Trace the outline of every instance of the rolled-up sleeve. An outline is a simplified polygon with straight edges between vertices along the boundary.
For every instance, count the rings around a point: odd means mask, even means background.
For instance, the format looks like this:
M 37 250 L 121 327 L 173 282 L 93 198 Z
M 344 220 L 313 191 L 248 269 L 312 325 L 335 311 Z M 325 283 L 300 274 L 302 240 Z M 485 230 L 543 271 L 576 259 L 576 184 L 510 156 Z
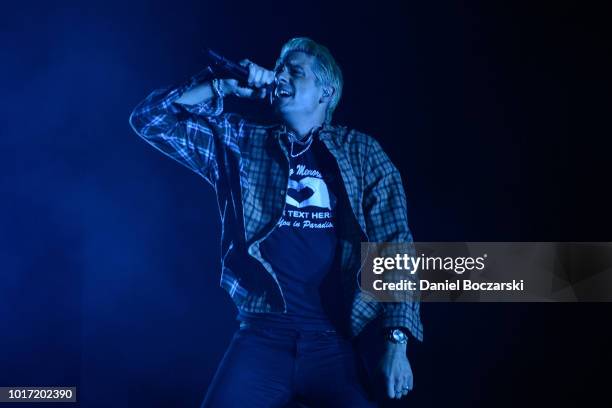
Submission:
M 400 173 L 375 139 L 369 137 L 369 145 L 366 157 L 367 163 L 365 167 L 363 206 L 368 237 L 371 243 L 395 243 L 388 248 L 397 251 L 398 246 L 410 255 L 414 256 L 413 238 L 408 223 L 406 198 Z M 407 329 L 417 340 L 423 341 L 423 328 L 420 316 L 420 302 L 416 295 L 412 294 L 399 301 L 382 303 L 382 326 L 387 327 L 399 327 Z M 402 276 L 416 281 L 416 274 L 407 275 Z
M 156 90 L 139 103 L 130 115 L 129 122 L 133 130 L 148 143 L 166 155 L 187 167 L 202 176 L 213 186 L 218 178 L 219 170 L 216 158 L 215 136 L 222 141 L 229 136 L 215 134 L 215 129 L 224 129 L 229 132 L 233 131 L 231 126 L 212 126 L 224 121 L 222 96 L 215 90 L 212 98 L 202 103 L 193 105 L 181 105 L 175 101 L 186 91 L 209 78 L 205 77 L 209 71 L 205 70 L 180 86 Z

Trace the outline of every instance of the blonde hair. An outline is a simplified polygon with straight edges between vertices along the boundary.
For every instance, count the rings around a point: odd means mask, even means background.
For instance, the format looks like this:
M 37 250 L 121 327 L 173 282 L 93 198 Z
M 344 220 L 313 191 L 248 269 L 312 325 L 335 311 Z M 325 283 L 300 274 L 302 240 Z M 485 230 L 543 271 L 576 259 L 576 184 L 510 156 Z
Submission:
M 297 51 L 312 55 L 315 59 L 312 69 L 313 73 L 318 84 L 328 87 L 332 87 L 334 91 L 327 108 L 325 121 L 328 125 L 331 121 L 332 115 L 339 102 L 342 93 L 343 83 L 343 76 L 340 68 L 331 54 L 328 48 L 306 37 L 297 37 L 290 40 L 284 44 L 281 50 L 280 56 L 276 63 L 276 69 L 283 61 L 288 53 Z

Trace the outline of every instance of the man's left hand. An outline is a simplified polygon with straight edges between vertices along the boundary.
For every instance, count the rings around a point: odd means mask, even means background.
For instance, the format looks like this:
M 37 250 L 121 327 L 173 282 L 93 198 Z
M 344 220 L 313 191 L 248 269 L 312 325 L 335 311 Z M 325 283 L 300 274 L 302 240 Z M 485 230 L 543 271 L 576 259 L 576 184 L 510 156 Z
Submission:
M 413 373 L 408 359 L 406 353 L 406 344 L 395 344 L 390 342 L 386 342 L 386 348 L 379 365 L 379 370 L 383 378 L 386 388 L 386 392 L 389 398 L 395 399 L 399 399 L 405 396 L 413 387 Z

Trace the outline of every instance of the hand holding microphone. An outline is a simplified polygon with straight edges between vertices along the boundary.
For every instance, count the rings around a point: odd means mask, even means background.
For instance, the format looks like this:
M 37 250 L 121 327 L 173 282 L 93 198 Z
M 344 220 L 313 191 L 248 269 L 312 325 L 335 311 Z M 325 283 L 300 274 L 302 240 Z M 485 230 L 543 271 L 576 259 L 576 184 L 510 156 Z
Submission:
M 272 85 L 274 84 L 275 79 L 275 75 L 273 71 L 268 70 L 253 63 L 247 59 L 240 61 L 240 65 L 248 69 L 248 75 L 245 88 L 237 79 L 224 79 L 225 85 L 230 91 L 230 92 L 239 97 L 243 97 L 255 99 L 263 99 L 269 96 L 273 89 Z
M 222 92 L 227 95 L 231 94 L 239 97 L 255 99 L 263 99 L 272 94 L 274 88 L 275 76 L 273 71 L 268 70 L 253 63 L 247 59 L 242 60 L 238 65 L 222 57 L 211 50 L 208 50 L 208 55 L 212 62 L 211 67 L 220 80 L 220 84 Z

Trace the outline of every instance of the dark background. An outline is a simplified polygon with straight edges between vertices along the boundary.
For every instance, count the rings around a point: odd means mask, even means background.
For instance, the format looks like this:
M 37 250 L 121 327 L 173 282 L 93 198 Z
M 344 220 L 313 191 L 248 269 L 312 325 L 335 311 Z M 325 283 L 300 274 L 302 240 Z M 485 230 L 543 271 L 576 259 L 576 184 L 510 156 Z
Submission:
M 284 41 L 303 34 L 329 46 L 344 70 L 345 92 L 334 121 L 375 135 L 402 173 L 408 197 L 410 222 L 416 241 L 612 241 L 609 192 L 610 70 L 605 14 L 599 7 L 558 2 L 408 2 L 404 4 L 307 2 L 277 4 L 189 1 L 127 1 L 47 2 L 3 5 L 1 46 L 2 110 L 0 157 L 0 385 L 77 385 L 82 407 L 198 406 L 236 326 L 234 305 L 219 287 L 219 219 L 212 189 L 197 176 L 143 143 L 127 124 L 131 109 L 153 89 L 180 82 L 203 67 L 202 47 L 209 46 L 237 60 L 245 57 L 270 68 Z M 425 343 L 409 345 L 416 388 L 400 406 L 589 406 L 610 404 L 610 304 L 423 304 Z M 245 113 L 265 118 L 265 106 L 242 106 Z

